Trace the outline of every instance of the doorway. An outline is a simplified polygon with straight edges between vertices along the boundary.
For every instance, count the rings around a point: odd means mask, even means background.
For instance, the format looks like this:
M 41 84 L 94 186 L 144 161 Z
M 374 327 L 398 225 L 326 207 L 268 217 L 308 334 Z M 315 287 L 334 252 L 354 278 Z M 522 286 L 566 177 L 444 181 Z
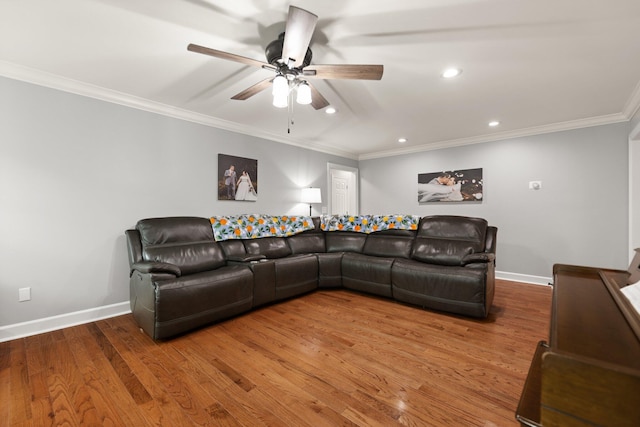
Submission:
M 359 211 L 358 200 L 358 185 L 359 181 L 358 177 L 359 169 L 337 164 L 327 163 L 328 193 L 328 197 L 327 212 L 322 212 L 331 215 L 358 215 Z

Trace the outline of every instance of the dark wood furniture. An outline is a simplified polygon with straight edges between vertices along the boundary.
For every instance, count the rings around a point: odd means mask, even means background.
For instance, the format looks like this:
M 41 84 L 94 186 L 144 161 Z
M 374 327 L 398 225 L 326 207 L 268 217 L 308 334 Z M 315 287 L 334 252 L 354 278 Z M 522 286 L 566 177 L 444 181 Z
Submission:
M 532 362 L 516 413 L 516 419 L 524 426 L 640 426 L 640 316 L 619 289 L 627 284 L 630 272 L 626 271 L 564 265 L 554 265 L 554 288 L 550 327 L 549 342 L 540 342 Z

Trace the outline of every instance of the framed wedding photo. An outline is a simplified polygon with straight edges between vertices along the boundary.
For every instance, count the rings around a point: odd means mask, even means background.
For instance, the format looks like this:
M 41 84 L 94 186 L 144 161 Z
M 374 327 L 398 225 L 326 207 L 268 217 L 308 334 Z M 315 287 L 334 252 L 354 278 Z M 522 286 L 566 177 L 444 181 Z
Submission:
M 418 204 L 448 202 L 481 202 L 483 198 L 483 175 L 482 168 L 472 169 L 447 171 L 418 174 Z
M 218 200 L 249 201 L 257 201 L 258 195 L 258 160 L 223 154 L 218 154 Z

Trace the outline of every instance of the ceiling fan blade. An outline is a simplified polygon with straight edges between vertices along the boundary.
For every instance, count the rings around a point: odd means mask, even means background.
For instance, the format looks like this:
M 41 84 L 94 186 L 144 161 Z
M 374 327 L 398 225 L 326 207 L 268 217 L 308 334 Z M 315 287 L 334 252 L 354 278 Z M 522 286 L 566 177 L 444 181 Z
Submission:
M 201 46 L 194 44 L 189 44 L 187 48 L 190 51 L 215 57 L 240 63 L 247 65 L 258 67 L 266 68 L 272 70 L 276 68 L 267 63 L 238 55 L 222 51 Z
M 297 67 L 302 65 L 314 31 L 319 16 L 305 10 L 294 6 L 290 6 L 285 31 L 282 54 L 282 62 L 292 68 Z
M 255 95 L 265 89 L 271 86 L 271 82 L 274 81 L 272 77 L 263 80 L 257 83 L 235 95 L 230 99 L 239 100 L 245 100 Z
M 305 67 L 302 74 L 307 78 L 334 79 L 349 79 L 372 80 L 381 80 L 383 73 L 384 65 L 310 65 Z
M 311 104 L 314 109 L 318 110 L 326 107 L 330 104 L 329 103 L 320 93 L 315 87 L 307 82 L 311 90 L 311 96 L 312 100 Z

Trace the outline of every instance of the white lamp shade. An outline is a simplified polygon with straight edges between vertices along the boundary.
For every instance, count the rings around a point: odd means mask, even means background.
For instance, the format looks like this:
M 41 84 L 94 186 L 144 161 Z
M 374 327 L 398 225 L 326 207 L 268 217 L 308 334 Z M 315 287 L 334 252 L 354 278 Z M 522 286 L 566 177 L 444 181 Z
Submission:
M 309 86 L 306 82 L 302 82 L 304 83 L 299 84 L 297 88 L 297 103 L 300 104 L 307 105 L 311 103 L 312 99 L 311 90 Z
M 310 204 L 314 203 L 322 203 L 321 196 L 321 188 L 315 188 L 309 187 L 311 188 L 303 188 L 301 195 L 301 202 Z

